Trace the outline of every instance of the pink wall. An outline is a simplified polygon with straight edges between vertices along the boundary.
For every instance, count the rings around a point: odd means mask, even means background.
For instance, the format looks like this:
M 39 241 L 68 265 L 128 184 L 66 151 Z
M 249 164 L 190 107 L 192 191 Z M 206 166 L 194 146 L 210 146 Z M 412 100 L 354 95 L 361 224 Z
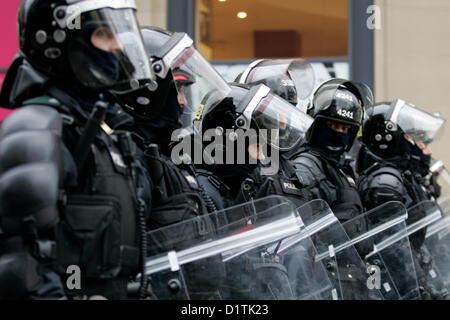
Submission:
M 0 6 L 0 39 L 1 43 L 0 48 L 0 66 L 1 72 L 8 68 L 14 57 L 18 52 L 18 42 L 17 19 L 18 9 L 20 4 L 20 0 L 2 0 Z M 0 108 L 0 122 L 12 111 L 10 110 Z M 0 73 L 0 89 L 3 82 L 5 73 Z
M 18 50 L 18 42 L 17 19 L 18 9 L 20 4 L 20 0 L 2 0 L 0 6 L 0 37 L 1 41 L 0 60 L 0 68 L 8 68 Z
M 10 113 L 14 111 L 12 110 L 2 108 L 0 108 L 0 124 L 4 119 L 4 118 L 10 114 Z
M 12 110 L 5 109 L 0 107 L 0 123 L 2 122 L 4 118 L 12 112 Z M 2 73 L 0 73 L 0 86 L 1 86 L 3 82 L 4 74 Z
M 6 74 L 4 73 L 0 73 L 0 88 L 1 88 L 4 78 Z

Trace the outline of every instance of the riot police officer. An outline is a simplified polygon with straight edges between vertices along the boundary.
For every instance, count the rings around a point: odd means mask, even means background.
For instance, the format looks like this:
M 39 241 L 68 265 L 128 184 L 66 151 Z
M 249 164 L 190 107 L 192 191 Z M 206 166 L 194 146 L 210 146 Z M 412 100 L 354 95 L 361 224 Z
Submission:
M 262 59 L 256 60 L 249 64 L 247 68 L 236 78 L 236 82 L 243 84 L 256 85 L 261 83 L 266 85 L 275 93 L 302 111 L 306 113 L 311 106 L 311 99 L 315 83 L 315 75 L 312 66 L 307 60 L 300 58 L 294 59 Z
M 362 199 L 365 207 L 370 209 L 389 200 L 395 200 L 403 202 L 408 207 L 430 198 L 429 194 L 420 185 L 422 178 L 428 173 L 430 157 L 424 154 L 416 142 L 420 144 L 423 140 L 430 142 L 439 132 L 444 122 L 442 118 L 428 113 L 399 99 L 389 103 L 378 103 L 367 110 L 367 118 L 364 122 L 362 129 L 362 146 L 358 154 L 356 166 L 358 172 L 361 176 L 359 183 L 360 192 L 364 195 Z M 382 179 L 372 179 L 376 176 L 382 177 Z
M 226 83 L 203 56 L 194 48 L 192 39 L 186 33 L 175 33 L 154 27 L 141 29 L 145 46 L 156 75 L 157 89 L 153 90 L 145 87 L 125 92 L 111 91 L 124 109 L 123 121 L 116 121 L 115 129 L 132 131 L 134 140 L 138 145 L 137 153 L 151 179 L 152 185 L 152 199 L 149 216 L 146 222 L 150 234 L 147 239 L 149 260 L 153 256 L 165 251 L 186 249 L 187 247 L 205 239 L 215 231 L 215 227 L 207 215 L 217 209 L 210 197 L 199 183 L 193 162 L 184 161 L 183 154 L 177 152 L 177 147 L 183 147 L 184 137 L 192 132 L 193 121 L 201 102 L 199 98 L 212 91 L 209 97 L 221 98 L 229 88 Z M 220 299 L 217 290 L 224 275 L 219 264 L 192 263 L 184 269 L 184 279 L 189 287 L 191 299 Z M 174 279 L 154 274 L 151 279 L 151 288 L 157 299 L 178 299 L 177 290 L 168 290 L 168 282 Z M 165 233 L 169 225 L 170 235 Z
M 167 214 L 160 214 L 160 218 L 168 221 L 155 223 L 152 228 L 157 228 L 199 215 L 214 211 L 212 207 L 205 207 L 196 178 L 192 161 L 183 161 L 182 152 L 177 154 L 177 146 L 182 146 L 183 137 L 192 131 L 194 116 L 198 111 L 194 108 L 204 107 L 199 99 L 212 91 L 215 95 L 208 95 L 212 99 L 220 99 L 228 93 L 229 87 L 221 77 L 193 46 L 193 40 L 185 33 L 174 33 L 154 27 L 141 29 L 145 46 L 151 61 L 152 67 L 157 73 L 157 90 L 154 92 L 146 88 L 124 93 L 112 91 L 128 115 L 129 122 L 117 128 L 124 127 L 132 131 L 139 148 L 142 152 L 142 158 L 151 176 L 155 189 L 152 207 L 161 209 L 158 204 L 162 200 L 169 205 Z M 173 214 L 173 206 L 182 205 L 185 212 L 189 197 L 192 201 L 192 214 Z M 155 161 L 165 168 L 158 170 Z
M 241 203 L 272 194 L 280 194 L 277 190 L 285 189 L 291 192 L 282 195 L 302 195 L 301 191 L 287 180 L 279 179 L 271 179 L 267 180 L 263 177 L 275 176 L 279 173 L 280 160 L 279 156 L 281 152 L 286 152 L 301 141 L 312 122 L 311 118 L 275 94 L 266 86 L 262 84 L 250 88 L 246 85 L 231 84 L 232 90 L 225 99 L 214 104 L 206 110 L 201 119 L 201 131 L 203 135 L 209 130 L 215 130 L 223 140 L 221 150 L 226 156 L 226 161 L 214 162 L 204 165 L 198 166 L 200 174 L 206 177 L 204 182 L 208 190 L 218 190 L 222 197 L 228 200 L 227 204 L 223 204 L 219 206 L 228 206 L 233 203 Z M 239 144 L 230 139 L 243 139 Z
M 430 143 L 439 133 L 445 120 L 438 116 L 426 112 L 399 99 L 392 102 L 379 103 L 367 109 L 367 117 L 364 122 L 362 130 L 362 144 L 357 159 L 357 169 L 360 175 L 358 186 L 364 206 L 368 210 L 388 201 L 400 201 L 409 209 L 422 202 L 432 199 L 427 189 L 422 185 L 424 176 L 428 173 L 427 163 L 429 159 L 418 145 L 422 142 Z M 426 276 L 423 272 L 431 267 L 431 258 L 423 246 L 426 232 L 426 227 L 410 235 L 419 283 L 422 288 L 422 297 L 441 298 L 446 295 L 427 283 Z M 425 217 L 425 210 L 409 210 L 407 224 L 409 225 Z
M 312 119 L 275 94 L 266 86 L 262 84 L 250 88 L 244 85 L 231 84 L 232 91 L 222 100 L 207 97 L 204 101 L 205 107 L 194 130 L 194 134 L 203 136 L 203 149 L 208 156 L 202 165 L 196 165 L 200 182 L 211 196 L 219 209 L 265 196 L 258 193 L 254 179 L 266 174 L 270 176 L 278 173 L 279 151 L 290 149 L 302 140 L 311 123 Z M 243 275 L 237 279 L 229 279 L 224 283 L 222 293 L 227 299 L 293 299 L 290 287 L 282 285 L 288 283 L 286 267 L 257 251 L 251 251 L 226 264 L 228 274 Z M 269 181 L 267 185 L 261 187 L 260 190 L 275 187 Z M 242 219 L 242 212 L 237 217 L 227 216 L 228 219 Z M 284 129 L 286 136 L 281 137 L 280 128 Z M 269 194 L 278 194 L 272 190 Z M 250 271 L 251 277 L 246 276 Z
M 311 106 L 311 97 L 314 89 L 315 77 L 313 69 L 310 63 L 303 59 L 300 58 L 296 59 L 261 59 L 253 62 L 236 78 L 239 83 L 255 86 L 262 83 L 269 87 L 276 94 L 290 103 L 301 111 L 306 112 Z M 299 183 L 295 173 L 295 169 L 290 161 L 283 156 L 289 150 L 280 150 L 279 166 L 279 170 L 275 175 L 260 175 L 258 167 L 243 187 L 246 189 L 259 189 L 258 196 L 262 197 L 272 194 L 277 194 L 289 198 L 298 207 L 312 199 L 310 193 Z M 289 132 L 284 128 L 280 126 L 280 139 L 289 136 Z M 299 141 L 297 147 L 301 145 L 305 141 Z M 287 123 L 289 121 L 288 117 L 284 117 Z
M 315 120 L 308 131 L 305 145 L 295 148 L 283 156 L 290 161 L 294 167 L 298 181 L 304 189 L 309 191 L 311 198 L 325 200 L 339 221 L 343 223 L 352 219 L 363 213 L 363 207 L 355 183 L 356 177 L 349 163 L 345 157 L 345 152 L 351 148 L 360 127 L 363 117 L 363 108 L 373 101 L 372 93 L 366 85 L 357 82 L 340 79 L 332 79 L 325 82 L 315 91 L 311 108 L 308 110 Z M 367 299 L 371 296 L 358 297 L 357 292 L 365 292 L 358 287 L 365 286 L 356 279 L 342 278 L 344 286 L 355 295 L 353 299 Z M 350 239 L 367 229 L 365 221 L 361 219 L 358 223 L 346 229 Z M 368 244 L 362 245 L 358 244 L 355 247 L 362 258 L 370 249 Z M 357 271 L 357 268 L 350 263 L 345 266 L 346 273 L 350 274 Z
M 133 155 L 133 143 L 127 133 L 113 133 L 104 121 L 117 113 L 109 89 L 123 91 L 150 84 L 154 81 L 137 24 L 134 1 L 71 1 L 23 0 L 19 10 L 19 30 L 20 52 L 9 69 L 2 91 L 2 105 L 18 109 L 3 122 L 0 131 L 0 217 L 1 239 L 0 266 L 0 297 L 9 299 L 74 297 L 100 295 L 110 299 L 126 299 L 128 277 L 138 274 L 141 258 L 139 233 L 144 234 L 137 223 L 145 213 L 145 202 L 136 195 L 136 162 Z
M 355 139 L 363 118 L 363 107 L 372 102 L 372 92 L 364 85 L 356 82 L 339 79 L 332 79 L 322 84 L 314 94 L 313 103 L 310 113 L 315 120 L 307 134 L 307 141 L 305 145 L 293 150 L 285 156 L 293 162 L 299 182 L 311 192 L 314 198 L 325 199 L 339 220 L 344 222 L 362 213 L 362 207 L 355 183 L 355 175 L 345 158 L 345 152 L 350 149 Z

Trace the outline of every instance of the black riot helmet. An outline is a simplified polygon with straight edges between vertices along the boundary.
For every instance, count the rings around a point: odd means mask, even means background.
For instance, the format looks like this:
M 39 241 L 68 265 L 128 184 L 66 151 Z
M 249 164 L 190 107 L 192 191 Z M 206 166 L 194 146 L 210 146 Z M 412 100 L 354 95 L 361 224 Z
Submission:
M 70 84 L 75 83 L 94 90 L 112 89 L 120 91 L 128 90 L 151 83 L 154 78 L 145 51 L 135 14 L 136 8 L 134 0 L 53 0 L 23 0 L 20 6 L 18 20 L 20 47 L 20 52 L 31 64 L 36 69 L 55 80 Z
M 267 144 L 282 151 L 287 151 L 298 144 L 304 138 L 305 134 L 314 120 L 272 92 L 270 88 L 262 84 L 256 86 L 250 87 L 246 85 L 233 83 L 231 92 L 223 99 L 219 101 L 215 100 L 211 103 L 207 101 L 203 103 L 205 106 L 204 111 L 197 115 L 198 125 L 196 132 L 200 132 L 203 134 L 209 129 L 213 129 L 227 135 L 227 130 L 238 139 L 236 135 L 241 131 L 244 135 L 250 129 L 254 129 L 258 133 L 265 131 L 262 136 Z M 284 131 L 285 135 L 281 135 Z
M 349 151 L 353 144 L 363 120 L 364 114 L 364 109 L 373 104 L 373 95 L 369 87 L 362 83 L 341 79 L 331 79 L 320 85 L 314 94 L 312 106 L 307 112 L 315 119 L 307 137 L 309 143 L 320 143 L 322 147 L 338 152 Z M 336 123 L 350 126 L 349 132 L 343 137 L 342 142 L 338 141 L 329 144 L 324 137 L 328 129 L 328 124 L 330 121 Z M 337 137 L 339 133 L 332 133 L 328 136 L 333 136 Z
M 300 109 L 301 111 L 306 112 L 311 102 L 311 97 L 313 92 L 315 80 L 314 70 L 309 62 L 301 58 L 294 59 L 261 59 L 253 62 L 237 77 L 236 82 L 252 85 L 264 84 L 270 88 L 273 92 Z
M 260 164 L 264 166 L 270 162 L 272 167 L 272 161 L 278 162 L 277 151 L 289 150 L 296 145 L 303 139 L 306 132 L 313 121 L 311 117 L 297 109 L 286 101 L 275 94 L 266 86 L 262 84 L 251 87 L 242 84 L 230 83 L 231 90 L 224 99 L 218 100 L 211 96 L 206 96 L 202 103 L 203 107 L 198 111 L 194 125 L 194 145 L 200 136 L 203 149 L 204 164 L 214 165 L 214 172 L 233 190 L 238 190 L 243 179 L 247 174 L 252 172 Z M 280 133 L 284 129 L 284 136 Z
M 150 59 L 152 68 L 156 76 L 158 87 L 155 91 L 141 89 L 118 96 L 127 111 L 144 120 L 158 120 L 167 110 L 167 104 L 174 105 L 173 101 L 167 100 L 177 100 L 178 94 L 178 105 L 180 109 L 179 115 L 185 120 L 182 127 L 192 127 L 195 116 L 201 106 L 201 102 L 207 94 L 221 100 L 231 90 L 228 85 L 211 65 L 194 46 L 193 40 L 185 33 L 178 32 L 174 33 L 154 27 L 146 27 L 141 30 L 146 51 Z M 185 103 L 180 103 L 181 94 L 186 99 Z
M 161 118 L 164 111 L 166 111 L 168 103 L 174 104 L 174 101 L 169 101 L 169 95 L 176 95 L 176 88 L 173 81 L 173 76 L 170 70 L 162 77 L 156 75 L 156 85 L 143 86 L 136 89 L 125 92 L 113 92 L 115 97 L 124 108 L 125 111 L 133 115 L 134 117 L 144 121 L 156 121 Z M 149 60 L 150 65 L 161 58 L 157 56 L 160 49 L 169 41 L 173 34 L 170 31 L 155 27 L 141 28 L 141 32 L 145 49 Z M 172 108 L 179 108 L 176 105 Z
M 438 137 L 442 131 L 446 121 L 438 115 L 431 114 L 405 102 L 404 100 L 398 99 L 392 102 L 386 102 L 378 103 L 366 110 L 366 115 L 362 129 L 362 141 L 367 148 L 376 155 L 383 158 L 389 158 L 397 156 L 401 157 L 411 153 L 412 148 L 416 142 L 420 141 L 424 143 L 428 144 Z

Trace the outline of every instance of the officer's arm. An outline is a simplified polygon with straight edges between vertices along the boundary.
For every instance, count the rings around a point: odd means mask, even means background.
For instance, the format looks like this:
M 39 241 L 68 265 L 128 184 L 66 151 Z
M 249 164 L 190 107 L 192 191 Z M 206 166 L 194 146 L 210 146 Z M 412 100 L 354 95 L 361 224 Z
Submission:
M 28 106 L 19 109 L 5 119 L 0 127 L 0 227 L 3 233 L 2 238 L 4 250 L 0 260 L 0 299 L 5 296 L 9 299 L 22 298 L 30 294 L 42 285 L 45 279 L 39 271 L 39 260 L 44 257 L 49 259 L 53 254 L 52 246 L 45 246 L 51 240 L 51 236 L 47 236 L 58 221 L 58 200 L 63 168 L 61 159 L 62 155 L 62 144 L 61 140 L 62 122 L 61 116 L 55 110 L 42 106 Z
M 312 199 L 323 199 L 324 195 L 321 193 L 320 186 L 321 181 L 323 181 L 325 177 L 321 169 L 318 164 L 314 161 L 306 157 L 300 156 L 293 160 L 293 165 L 295 169 L 296 176 L 300 185 L 309 190 Z

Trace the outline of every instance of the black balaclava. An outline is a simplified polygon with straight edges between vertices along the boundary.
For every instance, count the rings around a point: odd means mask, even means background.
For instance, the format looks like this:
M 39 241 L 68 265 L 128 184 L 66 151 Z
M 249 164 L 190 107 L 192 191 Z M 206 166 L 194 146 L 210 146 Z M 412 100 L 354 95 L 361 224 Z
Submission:
M 98 48 L 92 44 L 91 39 L 92 34 L 100 25 L 92 23 L 87 26 L 81 31 L 81 37 L 82 41 L 76 41 L 77 50 L 82 51 L 84 56 L 83 60 L 87 63 L 89 62 L 94 64 L 97 70 L 111 79 L 117 81 L 120 76 L 120 63 L 126 65 L 126 69 L 132 73 L 134 68 L 129 62 L 127 63 L 128 60 L 122 51 L 113 53 Z M 77 81 L 70 80 L 63 84 L 66 89 L 80 104 L 83 109 L 89 112 L 93 109 L 95 104 L 99 99 L 99 94 L 103 91 L 98 89 L 94 89 L 86 86 Z M 108 114 L 113 114 L 117 113 L 117 107 L 113 107 L 112 103 L 108 109 Z
M 421 161 L 425 164 L 429 166 L 431 161 L 431 156 L 429 155 L 425 155 L 421 149 L 416 145 L 415 145 L 411 147 L 411 154 L 420 158 Z
M 398 143 L 396 155 L 401 156 L 410 155 L 412 152 L 413 145 L 406 139 L 405 139 L 403 135 L 400 138 L 399 145 Z
M 106 75 L 109 79 L 118 80 L 120 73 L 120 61 L 124 56 L 123 52 L 109 52 L 98 48 L 92 44 L 91 38 L 93 33 L 97 28 L 102 26 L 94 23 L 87 26 L 82 31 L 82 37 L 86 46 L 85 55 L 87 59 L 95 63 L 104 75 Z
M 321 119 L 321 120 L 314 129 L 314 133 L 311 138 L 309 145 L 320 152 L 324 156 L 328 159 L 332 160 L 339 163 L 343 162 L 345 151 L 350 140 L 350 133 L 344 133 L 338 132 L 333 129 L 326 124 L 326 122 Z
M 429 168 L 431 160 L 431 156 L 428 155 L 428 156 L 424 154 L 422 150 L 416 145 L 415 145 L 411 147 L 411 152 L 410 163 L 409 167 L 411 171 L 419 174 L 423 177 L 425 177 L 429 172 Z
M 397 146 L 396 150 L 393 151 L 392 157 L 387 157 L 386 160 L 391 163 L 392 163 L 399 168 L 403 170 L 408 170 L 409 168 L 410 170 L 412 149 L 414 145 L 409 141 L 402 135 L 401 136 L 399 142 Z

